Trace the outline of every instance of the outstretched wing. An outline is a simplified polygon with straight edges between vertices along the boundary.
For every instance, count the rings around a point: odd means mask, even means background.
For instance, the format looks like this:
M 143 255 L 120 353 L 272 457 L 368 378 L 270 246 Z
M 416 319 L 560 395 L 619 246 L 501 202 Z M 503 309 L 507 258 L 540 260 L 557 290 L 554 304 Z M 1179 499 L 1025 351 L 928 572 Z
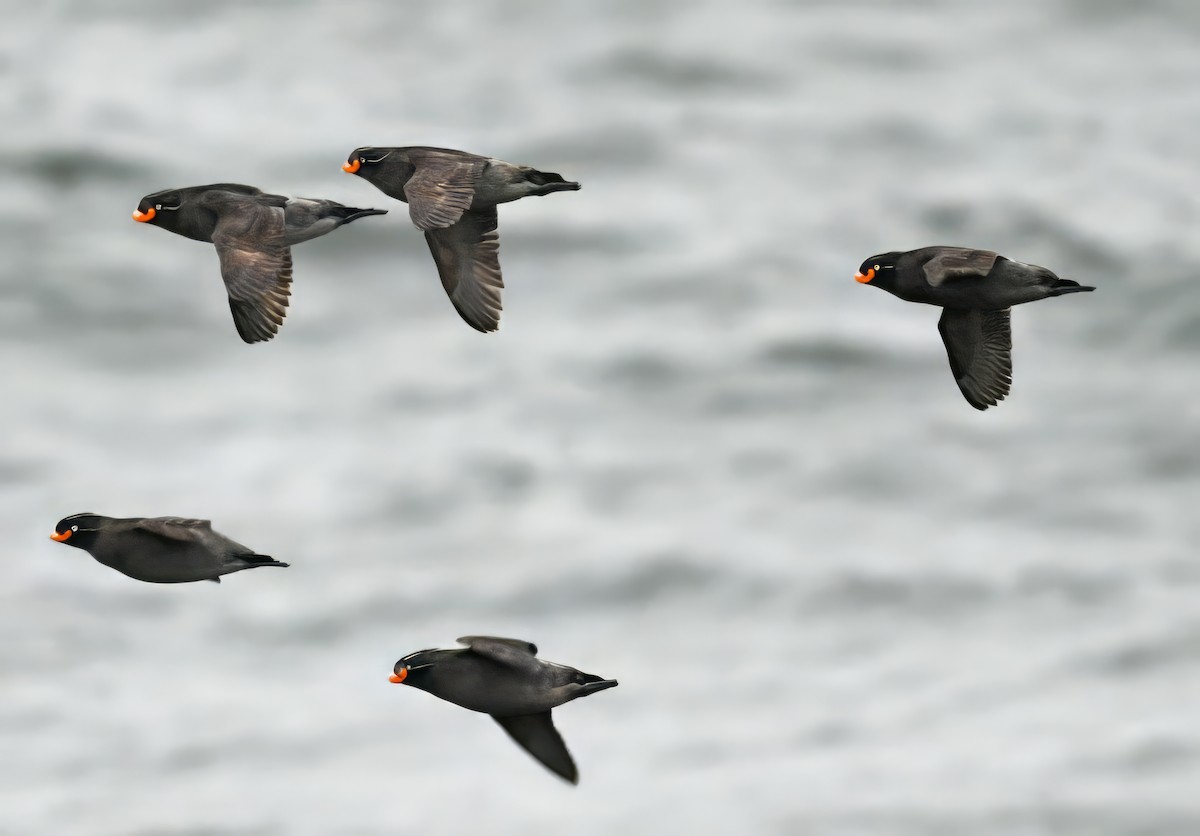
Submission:
M 404 193 L 409 204 L 411 221 L 420 229 L 425 231 L 452 226 L 469 209 L 474 198 L 475 186 L 486 162 L 484 158 L 471 155 L 454 155 L 443 152 L 429 151 L 420 153 L 410 149 L 409 156 L 416 170 L 404 186 Z
M 924 272 L 928 283 L 936 288 L 949 280 L 960 278 L 981 278 L 988 275 L 999 257 L 997 253 L 991 251 L 946 247 L 924 265 Z
M 246 343 L 269 340 L 276 334 L 286 314 L 292 279 L 292 257 L 285 241 L 285 211 L 278 201 L 223 192 L 205 194 L 205 203 L 217 213 L 218 219 L 212 238 L 217 250 L 231 310 L 238 333 Z
M 431 229 L 426 232 L 426 238 L 445 290 L 462 318 L 472 327 L 482 332 L 496 331 L 502 310 L 501 291 L 504 286 L 498 258 L 499 243 L 497 210 L 493 207 L 465 212 L 457 223 L 445 228 Z
M 578 773 L 574 762 L 561 736 L 553 724 L 550 710 L 542 713 L 505 717 L 492 717 L 509 734 L 511 738 L 551 771 L 573 784 L 578 784 Z
M 984 410 L 1002 400 L 1010 390 L 1012 369 L 1010 313 L 1009 309 L 990 311 L 945 308 L 939 321 L 939 330 L 944 342 L 952 372 L 964 397 L 975 409 Z

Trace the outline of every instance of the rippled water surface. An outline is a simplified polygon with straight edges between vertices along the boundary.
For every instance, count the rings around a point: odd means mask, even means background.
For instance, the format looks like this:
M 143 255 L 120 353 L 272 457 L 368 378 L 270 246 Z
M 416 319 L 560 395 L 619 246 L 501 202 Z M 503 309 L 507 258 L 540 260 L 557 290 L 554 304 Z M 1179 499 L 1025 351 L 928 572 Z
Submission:
M 728 833 L 932 836 L 1179 834 L 1200 833 L 1199 401 L 1195 368 L 1200 345 L 1200 6 L 1190 2 L 641 2 L 526 4 L 4 2 L 0 46 L 0 559 L 0 834 Z M 457 146 L 563 174 L 584 189 L 500 208 L 506 308 L 500 333 L 484 337 L 458 321 L 405 207 L 338 169 L 350 150 L 365 143 Z M 212 248 L 128 220 L 142 194 L 216 180 L 392 210 L 296 248 L 293 307 L 274 342 L 246 347 L 233 331 Z M 999 408 L 977 414 L 956 392 L 935 327 L 937 314 L 849 280 L 865 256 L 937 242 L 988 247 L 1100 288 L 1014 311 L 1014 392 Z M 620 679 L 622 686 L 555 711 L 583 778 L 574 790 L 544 772 L 487 719 L 386 681 L 396 657 L 473 632 L 533 639 L 547 658 Z M 293 565 L 180 587 L 141 585 L 45 538 L 60 517 L 79 512 L 211 517 L 219 530 Z

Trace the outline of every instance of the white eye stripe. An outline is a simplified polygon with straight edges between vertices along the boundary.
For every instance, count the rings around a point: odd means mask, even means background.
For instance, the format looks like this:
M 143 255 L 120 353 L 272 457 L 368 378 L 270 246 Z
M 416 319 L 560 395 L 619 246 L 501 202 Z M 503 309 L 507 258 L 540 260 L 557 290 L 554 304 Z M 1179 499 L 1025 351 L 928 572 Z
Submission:
M 376 159 L 367 159 L 364 157 L 360 157 L 360 161 L 368 163 L 373 164 L 380 162 L 384 159 L 388 157 L 392 152 L 389 151 L 382 156 Z

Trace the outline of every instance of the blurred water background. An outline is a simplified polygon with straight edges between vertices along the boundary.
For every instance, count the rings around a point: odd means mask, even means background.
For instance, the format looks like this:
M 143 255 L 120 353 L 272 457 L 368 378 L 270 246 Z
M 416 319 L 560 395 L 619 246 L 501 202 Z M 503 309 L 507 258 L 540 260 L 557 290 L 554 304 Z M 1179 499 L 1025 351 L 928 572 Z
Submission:
M 0 46 L 0 560 L 0 834 L 784 834 L 942 836 L 1200 834 L 1200 564 L 1200 406 L 1195 365 L 1200 344 L 1200 6 L 1192 2 L 629 0 L 602 3 L 4 2 Z M 506 309 L 499 334 L 483 337 L 458 320 L 405 208 L 338 168 L 362 144 L 429 144 L 465 149 L 561 173 L 584 190 L 500 207 Z M 129 220 L 142 194 L 216 180 L 392 210 L 296 248 L 293 307 L 274 342 L 248 347 L 234 333 L 212 248 Z M 1100 290 L 1015 310 L 1011 398 L 983 415 L 959 397 L 929 307 L 909 305 L 849 278 L 869 254 L 935 243 L 990 247 Z M 544 657 L 622 680 L 620 687 L 555 712 L 583 778 L 572 790 L 519 751 L 490 720 L 386 681 L 395 658 L 472 632 L 533 639 Z M 219 531 L 293 564 L 204 585 L 143 586 L 45 538 L 62 515 L 80 513 L 209 516 Z

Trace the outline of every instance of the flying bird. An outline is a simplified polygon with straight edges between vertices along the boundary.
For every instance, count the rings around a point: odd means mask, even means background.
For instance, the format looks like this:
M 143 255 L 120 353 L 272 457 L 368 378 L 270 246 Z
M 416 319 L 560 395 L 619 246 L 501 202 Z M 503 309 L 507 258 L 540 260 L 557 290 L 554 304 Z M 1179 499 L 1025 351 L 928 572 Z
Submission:
M 87 551 L 100 563 L 137 580 L 154 583 L 181 583 L 207 580 L 220 583 L 220 576 L 247 569 L 266 566 L 289 567 L 288 563 L 281 562 L 268 555 L 259 554 L 213 530 L 210 521 L 175 517 L 135 518 L 115 518 L 89 513 L 67 516 L 57 524 L 51 539 Z
M 551 709 L 583 696 L 617 686 L 618 682 L 536 658 L 537 646 L 523 640 L 485 636 L 468 636 L 457 639 L 463 648 L 422 650 L 405 656 L 396 662 L 390 681 L 414 687 L 467 709 L 491 715 L 513 740 L 554 773 L 574 784 L 578 784 L 578 773 L 573 760 L 551 718 Z
M 580 183 L 567 181 L 560 175 L 456 150 L 427 147 L 366 147 L 357 148 L 342 166 L 345 171 L 368 180 L 387 195 L 409 204 L 411 221 L 424 233 L 443 285 L 456 310 L 470 326 L 482 332 L 495 331 L 499 325 L 503 283 L 498 256 L 499 246 L 497 205 L 527 197 L 580 189 Z
M 289 197 L 267 193 L 248 185 L 223 183 L 160 191 L 142 198 L 132 218 L 196 240 L 215 244 L 234 322 L 240 336 L 248 344 L 272 339 L 282 324 L 291 293 L 292 269 L 290 246 L 324 235 L 363 216 L 386 214 L 387 210 L 350 208 L 333 201 Z
M 981 411 L 1000 402 L 1009 392 L 1012 376 L 1010 306 L 1066 294 L 1096 290 L 1072 280 L 1062 279 L 1044 267 L 1014 261 L 990 251 L 946 246 L 933 246 L 906 252 L 892 252 L 874 256 L 863 262 L 854 278 L 859 282 L 881 288 L 904 300 L 943 307 L 938 327 L 948 355 L 951 371 L 966 401 Z

